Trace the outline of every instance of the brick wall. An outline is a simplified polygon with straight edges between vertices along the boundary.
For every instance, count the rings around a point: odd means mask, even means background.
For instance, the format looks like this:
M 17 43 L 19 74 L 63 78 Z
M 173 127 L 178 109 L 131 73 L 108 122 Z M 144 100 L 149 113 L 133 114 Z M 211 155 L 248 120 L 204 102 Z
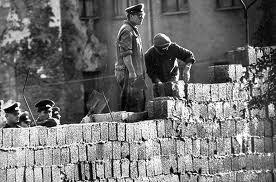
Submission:
M 138 114 L 121 112 L 113 113 L 116 122 L 112 122 L 109 114 L 94 115 L 91 119 L 94 123 L 63 125 L 52 128 L 38 127 L 14 129 L 0 129 L 0 181 L 59 181 L 61 178 L 74 181 L 200 181 L 273 181 L 275 172 L 276 132 L 274 107 L 270 106 L 269 109 L 257 110 L 249 110 L 246 104 L 250 96 L 239 83 L 204 84 L 190 84 L 185 88 L 183 81 L 163 84 L 159 90 L 163 90 L 163 97 L 157 97 L 147 104 L 148 118 L 144 119 L 145 113 Z M 134 122 L 138 119 L 144 121 Z

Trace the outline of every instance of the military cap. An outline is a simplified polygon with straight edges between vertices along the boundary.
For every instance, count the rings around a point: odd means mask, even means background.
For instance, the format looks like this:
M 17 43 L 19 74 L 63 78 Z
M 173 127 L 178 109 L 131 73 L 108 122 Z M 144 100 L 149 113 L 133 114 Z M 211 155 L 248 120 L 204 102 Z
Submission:
M 19 109 L 20 103 L 18 102 L 14 102 L 8 105 L 3 109 L 5 113 L 19 113 L 20 109 L 20 107 Z
M 32 121 L 30 120 L 29 116 L 29 112 L 26 111 L 22 113 L 19 117 L 19 122 L 24 122 L 28 123 Z
M 49 99 L 43 99 L 45 100 L 40 100 L 39 102 L 35 104 L 35 107 L 37 107 L 37 112 L 46 111 L 52 111 L 52 107 L 55 105 L 54 101 L 53 101 Z
M 139 3 L 141 4 L 134 5 L 126 8 L 125 11 L 125 12 L 129 14 L 133 14 L 137 13 L 144 12 L 144 4 L 143 3 Z

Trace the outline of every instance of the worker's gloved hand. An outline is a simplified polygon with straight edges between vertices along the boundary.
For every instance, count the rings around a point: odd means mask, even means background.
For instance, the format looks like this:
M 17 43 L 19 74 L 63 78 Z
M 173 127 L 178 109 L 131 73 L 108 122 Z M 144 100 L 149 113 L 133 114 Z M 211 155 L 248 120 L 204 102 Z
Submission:
M 182 72 L 183 79 L 185 83 L 188 83 L 190 79 L 190 75 L 191 63 L 189 63 L 184 67 L 183 74 Z

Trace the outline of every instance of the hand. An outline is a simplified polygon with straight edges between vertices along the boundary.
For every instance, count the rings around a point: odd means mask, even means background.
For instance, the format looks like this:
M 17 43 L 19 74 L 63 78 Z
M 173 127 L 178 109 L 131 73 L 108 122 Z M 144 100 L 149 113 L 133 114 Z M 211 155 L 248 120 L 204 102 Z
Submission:
M 183 74 L 183 79 L 185 83 L 188 83 L 190 79 L 190 69 L 186 70 L 187 69 L 184 69 Z
M 137 77 L 136 73 L 134 72 L 129 72 L 129 79 L 134 79 L 134 81 Z

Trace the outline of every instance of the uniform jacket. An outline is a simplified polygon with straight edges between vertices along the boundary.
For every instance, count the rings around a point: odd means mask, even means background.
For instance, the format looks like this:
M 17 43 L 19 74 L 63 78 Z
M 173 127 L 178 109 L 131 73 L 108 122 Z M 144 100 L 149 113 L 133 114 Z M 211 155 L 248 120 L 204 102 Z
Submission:
M 118 33 L 117 38 L 116 47 L 117 45 L 117 54 L 116 69 L 126 69 L 126 67 L 124 63 L 123 58 L 129 55 L 131 55 L 134 68 L 137 74 L 140 75 L 144 74 L 145 67 L 144 62 L 144 57 L 142 49 L 142 45 L 141 38 L 138 31 L 137 27 L 133 26 L 129 21 L 125 21 L 123 25 L 121 27 Z

